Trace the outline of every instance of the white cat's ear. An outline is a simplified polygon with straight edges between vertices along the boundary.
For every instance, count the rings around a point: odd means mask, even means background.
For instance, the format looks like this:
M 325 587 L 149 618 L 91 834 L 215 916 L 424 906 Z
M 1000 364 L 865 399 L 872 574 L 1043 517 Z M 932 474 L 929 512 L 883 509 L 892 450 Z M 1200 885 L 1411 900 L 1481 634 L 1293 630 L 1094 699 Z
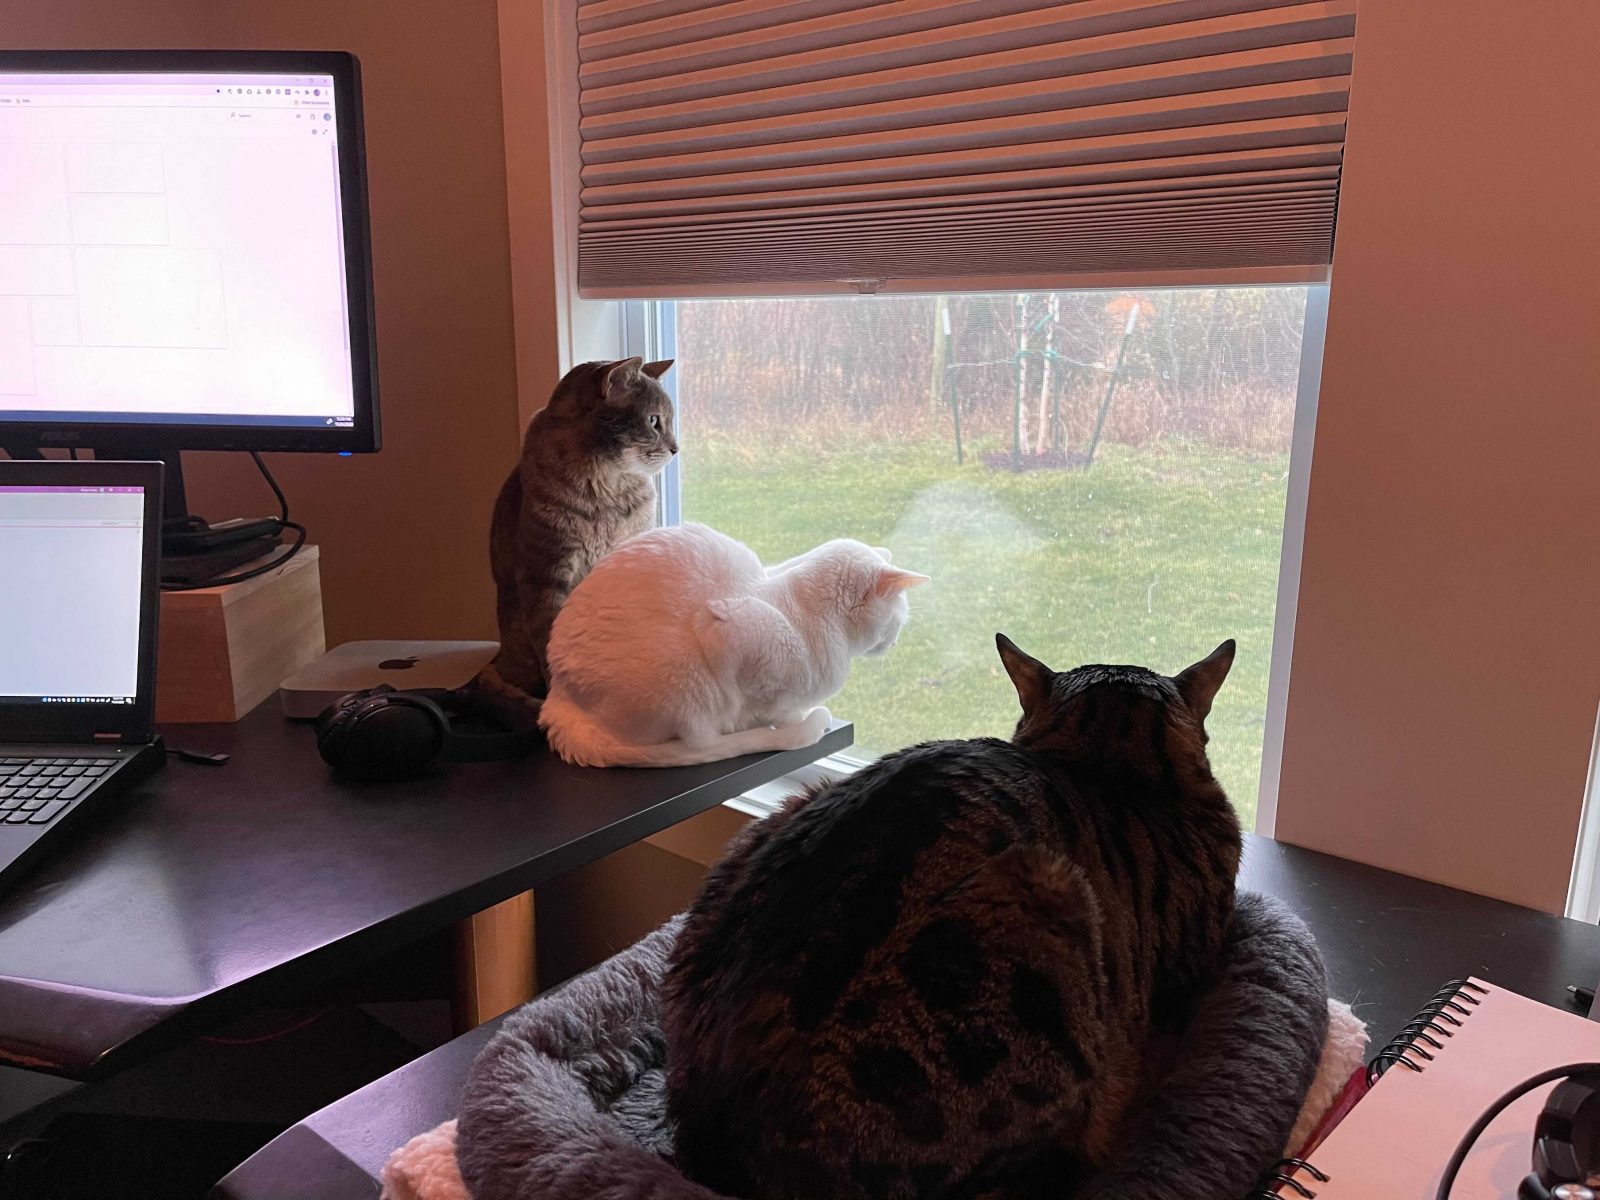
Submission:
M 643 373 L 653 379 L 659 380 L 673 365 L 675 360 L 668 359 L 643 364 L 642 369 Z
M 892 562 L 892 553 L 890 549 L 886 547 L 874 547 L 874 552 L 880 556 L 886 562 Z
M 1003 664 L 1016 689 L 1024 712 L 1031 712 L 1048 697 L 1054 674 L 1045 664 L 1021 651 L 1005 634 L 996 633 L 996 645 Z
M 607 366 L 602 374 L 600 391 L 602 398 L 611 403 L 619 403 L 625 399 L 630 376 L 639 371 L 643 364 L 642 357 L 635 356 L 622 360 L 616 361 Z
M 908 589 L 929 582 L 930 576 L 915 572 L 887 566 L 879 575 L 874 587 L 874 592 L 880 599 Z

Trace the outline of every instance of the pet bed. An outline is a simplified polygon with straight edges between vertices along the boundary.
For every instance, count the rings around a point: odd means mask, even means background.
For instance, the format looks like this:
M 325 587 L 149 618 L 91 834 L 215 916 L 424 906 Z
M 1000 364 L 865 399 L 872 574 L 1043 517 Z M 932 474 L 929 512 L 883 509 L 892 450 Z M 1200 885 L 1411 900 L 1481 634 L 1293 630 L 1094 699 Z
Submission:
M 462 1097 L 459 1120 L 425 1133 L 395 1152 L 384 1172 L 385 1200 L 722 1200 L 676 1171 L 671 1160 L 672 1132 L 665 1113 L 664 1042 L 659 1028 L 657 990 L 678 926 L 676 919 L 612 959 L 509 1016 L 475 1063 Z M 1241 895 L 1219 970 L 1181 1039 L 1152 1053 L 1149 1096 L 1131 1113 L 1117 1157 L 1074 1200 L 1137 1196 L 1144 1200 L 1238 1200 L 1267 1166 L 1300 1145 L 1358 1065 L 1366 1044 L 1365 1030 L 1346 1006 L 1328 1000 L 1323 968 L 1310 932 L 1285 906 L 1262 896 Z

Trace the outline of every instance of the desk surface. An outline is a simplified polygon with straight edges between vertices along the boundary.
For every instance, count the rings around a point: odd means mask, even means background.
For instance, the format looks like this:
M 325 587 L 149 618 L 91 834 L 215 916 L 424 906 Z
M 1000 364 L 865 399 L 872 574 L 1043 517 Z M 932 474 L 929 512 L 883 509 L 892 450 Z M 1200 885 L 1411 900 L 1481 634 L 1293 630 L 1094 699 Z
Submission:
M 1293 907 L 1314 931 L 1327 963 L 1332 994 L 1349 1002 L 1368 1024 L 1375 1045 L 1385 1041 L 1448 980 L 1474 974 L 1552 1005 L 1563 1005 L 1567 983 L 1588 983 L 1600 974 L 1600 929 L 1249 835 L 1239 886 L 1279 897 Z M 322 1200 L 375 1200 L 381 1166 L 395 1147 L 452 1116 L 473 1059 L 498 1025 L 498 1019 L 470 1032 L 309 1117 L 266 1146 L 220 1182 L 216 1195 L 221 1200 L 267 1200 L 312 1186 Z
M 411 783 L 376 786 L 336 782 L 316 754 L 311 727 L 289 723 L 270 702 L 237 724 L 175 727 L 167 732 L 175 745 L 231 754 L 225 767 L 201 767 L 176 760 L 109 811 L 102 825 L 64 847 L 0 901 L 0 1060 L 89 1080 L 109 1074 L 209 1022 L 308 992 L 318 983 L 849 745 L 853 727 L 839 723 L 816 748 L 659 771 L 569 768 L 545 752 L 514 763 L 458 764 Z

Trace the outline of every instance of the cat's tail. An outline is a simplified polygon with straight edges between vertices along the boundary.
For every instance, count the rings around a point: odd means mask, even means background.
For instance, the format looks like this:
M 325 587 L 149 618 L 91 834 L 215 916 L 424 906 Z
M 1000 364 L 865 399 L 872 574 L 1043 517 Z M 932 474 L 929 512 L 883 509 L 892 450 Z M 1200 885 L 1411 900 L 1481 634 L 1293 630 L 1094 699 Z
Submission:
M 719 736 L 699 743 L 674 740 L 650 745 L 634 745 L 619 740 L 566 697 L 558 695 L 545 699 L 539 718 L 550 746 L 566 762 L 582 766 L 668 767 L 708 763 L 743 755 L 799 749 L 815 744 L 827 732 L 832 716 L 826 708 L 815 708 L 796 724 L 779 727 L 763 727 Z

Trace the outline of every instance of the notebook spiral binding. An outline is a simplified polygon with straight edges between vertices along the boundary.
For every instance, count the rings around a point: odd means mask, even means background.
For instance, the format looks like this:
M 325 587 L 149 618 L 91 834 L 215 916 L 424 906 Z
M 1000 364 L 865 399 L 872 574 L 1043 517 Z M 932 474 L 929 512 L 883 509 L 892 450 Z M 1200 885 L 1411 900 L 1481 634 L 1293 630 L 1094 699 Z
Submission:
M 1446 984 L 1429 1001 L 1369 1062 L 1366 1069 L 1367 1085 L 1371 1086 L 1396 1064 L 1418 1073 L 1424 1072 L 1426 1065 L 1463 1024 L 1481 1002 L 1473 993 L 1486 994 L 1488 990 L 1469 980 L 1461 979 Z M 1246 1200 L 1282 1200 L 1287 1196 L 1297 1196 L 1305 1200 L 1315 1200 L 1317 1192 L 1295 1177 L 1294 1171 L 1304 1172 L 1314 1183 L 1327 1183 L 1331 1178 L 1305 1159 L 1286 1158 L 1278 1161 L 1264 1173 Z
M 1433 1061 L 1434 1056 L 1424 1045 L 1436 1051 L 1444 1048 L 1439 1038 L 1450 1039 L 1480 1002 L 1472 993 L 1486 994 L 1486 989 L 1468 980 L 1457 980 L 1445 985 L 1370 1061 L 1367 1068 L 1367 1081 L 1370 1086 L 1395 1065 L 1402 1065 L 1415 1072 L 1422 1073 L 1425 1063 Z

